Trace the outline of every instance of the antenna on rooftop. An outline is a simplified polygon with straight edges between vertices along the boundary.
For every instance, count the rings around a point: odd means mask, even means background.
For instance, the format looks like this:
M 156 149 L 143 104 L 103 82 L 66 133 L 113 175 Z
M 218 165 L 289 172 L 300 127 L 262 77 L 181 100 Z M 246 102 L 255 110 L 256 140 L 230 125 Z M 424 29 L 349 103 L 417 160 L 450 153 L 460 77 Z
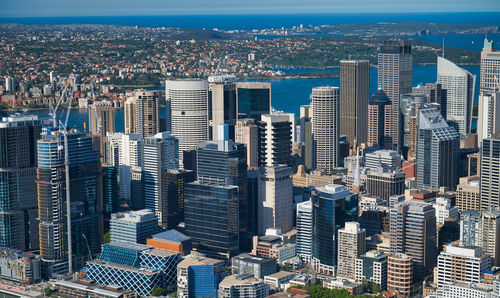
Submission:
M 442 56 L 444 59 L 445 45 L 445 39 L 443 35 L 442 42 Z

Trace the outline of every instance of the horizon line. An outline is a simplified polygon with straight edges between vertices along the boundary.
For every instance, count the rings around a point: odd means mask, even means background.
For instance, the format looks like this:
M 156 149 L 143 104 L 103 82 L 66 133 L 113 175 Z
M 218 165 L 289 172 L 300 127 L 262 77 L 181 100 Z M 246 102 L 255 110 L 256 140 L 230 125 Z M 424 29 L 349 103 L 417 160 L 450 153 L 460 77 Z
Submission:
M 0 15 L 0 19 L 43 19 L 66 18 L 76 18 L 99 17 L 149 17 L 172 16 L 254 16 L 277 15 L 291 16 L 316 15 L 350 15 L 348 14 L 359 15 L 389 14 L 399 14 L 412 15 L 425 14 L 429 15 L 438 14 L 463 14 L 480 13 L 493 14 L 497 13 L 500 14 L 500 10 L 498 11 L 435 11 L 429 12 L 425 11 L 413 12 L 395 11 L 385 12 L 381 11 L 377 12 L 365 12 L 367 11 L 359 12 L 350 11 L 342 12 L 312 12 L 302 13 L 292 12 L 288 13 L 272 12 L 246 13 L 220 13 L 216 14 L 212 13 L 199 13 L 195 14 L 187 13 L 157 14 L 136 14 L 138 15 L 130 14 L 102 15 L 71 15 L 49 16 L 4 16 Z

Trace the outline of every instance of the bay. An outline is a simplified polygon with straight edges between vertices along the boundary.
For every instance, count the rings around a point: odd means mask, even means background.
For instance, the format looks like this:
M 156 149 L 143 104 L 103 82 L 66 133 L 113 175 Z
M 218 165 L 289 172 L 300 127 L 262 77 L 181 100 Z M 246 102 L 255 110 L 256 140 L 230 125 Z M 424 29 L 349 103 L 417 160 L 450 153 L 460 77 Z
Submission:
M 310 95 L 313 87 L 324 86 L 340 86 L 340 78 L 323 78 L 305 79 L 299 78 L 297 79 L 288 79 L 262 80 L 262 82 L 271 82 L 272 106 L 277 110 L 281 110 L 299 115 L 300 106 L 310 104 Z M 437 81 L 437 65 L 415 65 L 413 68 L 413 86 Z M 74 109 L 70 111 L 69 126 L 83 131 L 85 122 L 88 130 L 88 112 L 84 109 Z M 479 91 L 479 81 L 480 67 L 477 65 L 466 65 L 462 67 L 476 75 L 475 102 Z M 120 132 L 124 132 L 124 113 L 122 108 L 116 111 L 115 122 L 116 131 Z M 370 94 L 376 93 L 377 88 L 377 68 L 373 67 L 370 70 Z M 324 71 L 324 69 L 281 69 L 289 73 L 309 71 Z M 35 110 L 30 112 L 36 114 L 43 118 L 48 118 L 48 110 Z M 165 117 L 166 113 L 165 108 L 160 108 L 160 117 Z M 339 71 L 339 68 L 331 68 L 327 71 Z M 60 119 L 64 119 L 63 115 Z

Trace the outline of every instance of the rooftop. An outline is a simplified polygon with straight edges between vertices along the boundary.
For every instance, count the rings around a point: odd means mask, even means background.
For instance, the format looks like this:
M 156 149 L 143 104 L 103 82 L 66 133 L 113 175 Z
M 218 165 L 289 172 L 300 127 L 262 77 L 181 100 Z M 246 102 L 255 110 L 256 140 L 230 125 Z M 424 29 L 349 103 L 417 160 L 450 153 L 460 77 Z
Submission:
M 234 274 L 236 275 L 231 275 L 226 277 L 220 284 L 221 287 L 225 287 L 228 288 L 237 285 L 251 285 L 259 283 L 263 282 L 262 281 L 262 280 L 258 278 L 256 278 L 248 274 Z
M 268 277 L 273 278 L 280 279 L 291 276 L 295 276 L 296 274 L 296 273 L 285 271 L 278 271 L 278 272 L 265 276 Z
M 178 265 L 177 267 L 180 268 L 186 268 L 190 266 L 208 265 L 212 265 L 223 262 L 223 261 L 215 259 L 199 256 L 193 255 L 189 255 L 183 259 Z
M 233 257 L 233 260 L 237 260 L 235 259 L 246 261 L 244 262 L 256 263 L 260 263 L 260 264 L 268 262 L 271 260 L 274 261 L 274 259 L 272 259 L 261 257 L 250 255 L 246 253 L 244 253 L 237 256 Z
M 153 239 L 158 240 L 167 240 L 171 242 L 181 243 L 190 240 L 191 238 L 174 229 L 173 229 L 159 233 L 152 235 Z

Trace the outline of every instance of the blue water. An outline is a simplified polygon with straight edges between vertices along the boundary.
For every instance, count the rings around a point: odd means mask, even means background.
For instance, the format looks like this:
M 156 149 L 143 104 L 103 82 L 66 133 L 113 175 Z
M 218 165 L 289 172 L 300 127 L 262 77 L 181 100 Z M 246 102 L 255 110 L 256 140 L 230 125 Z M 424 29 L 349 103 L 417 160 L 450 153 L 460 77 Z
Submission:
M 182 15 L 160 16 L 99 16 L 77 17 L 42 17 L 20 18 L 0 18 L 0 23 L 45 24 L 103 24 L 148 27 L 168 27 L 200 29 L 205 28 L 209 29 L 218 28 L 223 30 L 236 29 L 256 29 L 289 27 L 303 25 L 343 24 L 354 23 L 385 22 L 423 22 L 469 24 L 477 24 L 500 25 L 500 12 L 474 12 L 458 13 L 353 13 L 331 14 L 279 14 L 233 15 Z
M 271 83 L 272 105 L 275 109 L 287 112 L 292 112 L 299 116 L 300 105 L 305 105 L 310 104 L 310 95 L 312 87 L 323 86 L 340 86 L 339 78 L 318 78 L 316 79 L 294 79 L 264 80 Z M 413 69 L 413 85 L 415 86 L 421 83 L 436 82 L 437 76 L 437 65 L 416 65 Z M 71 110 L 69 126 L 83 130 L 83 123 L 86 122 L 88 127 L 88 114 L 86 110 Z M 475 100 L 476 102 L 479 88 L 479 80 L 480 66 L 472 65 L 474 66 L 461 66 L 477 76 L 475 93 Z M 370 68 L 370 94 L 373 94 L 377 89 L 377 68 Z M 124 132 L 124 120 L 123 109 L 116 112 L 116 130 L 120 132 Z M 42 117 L 48 117 L 48 110 L 32 111 Z M 308 71 L 313 71 L 310 69 L 288 69 L 287 72 Z M 165 117 L 165 108 L 160 109 L 160 117 Z M 339 71 L 339 68 L 331 68 L 330 71 Z M 316 71 L 323 71 L 319 69 Z
M 444 36 L 444 41 L 445 47 L 452 47 L 466 49 L 479 52 L 482 51 L 483 46 L 485 37 L 485 34 L 436 34 L 434 35 L 415 36 L 411 38 L 415 38 L 430 42 L 438 45 L 442 45 Z M 492 40 L 496 42 L 496 45 L 500 45 L 500 34 L 496 33 L 491 33 L 487 35 L 488 40 Z M 445 55 L 446 57 L 446 50 Z

